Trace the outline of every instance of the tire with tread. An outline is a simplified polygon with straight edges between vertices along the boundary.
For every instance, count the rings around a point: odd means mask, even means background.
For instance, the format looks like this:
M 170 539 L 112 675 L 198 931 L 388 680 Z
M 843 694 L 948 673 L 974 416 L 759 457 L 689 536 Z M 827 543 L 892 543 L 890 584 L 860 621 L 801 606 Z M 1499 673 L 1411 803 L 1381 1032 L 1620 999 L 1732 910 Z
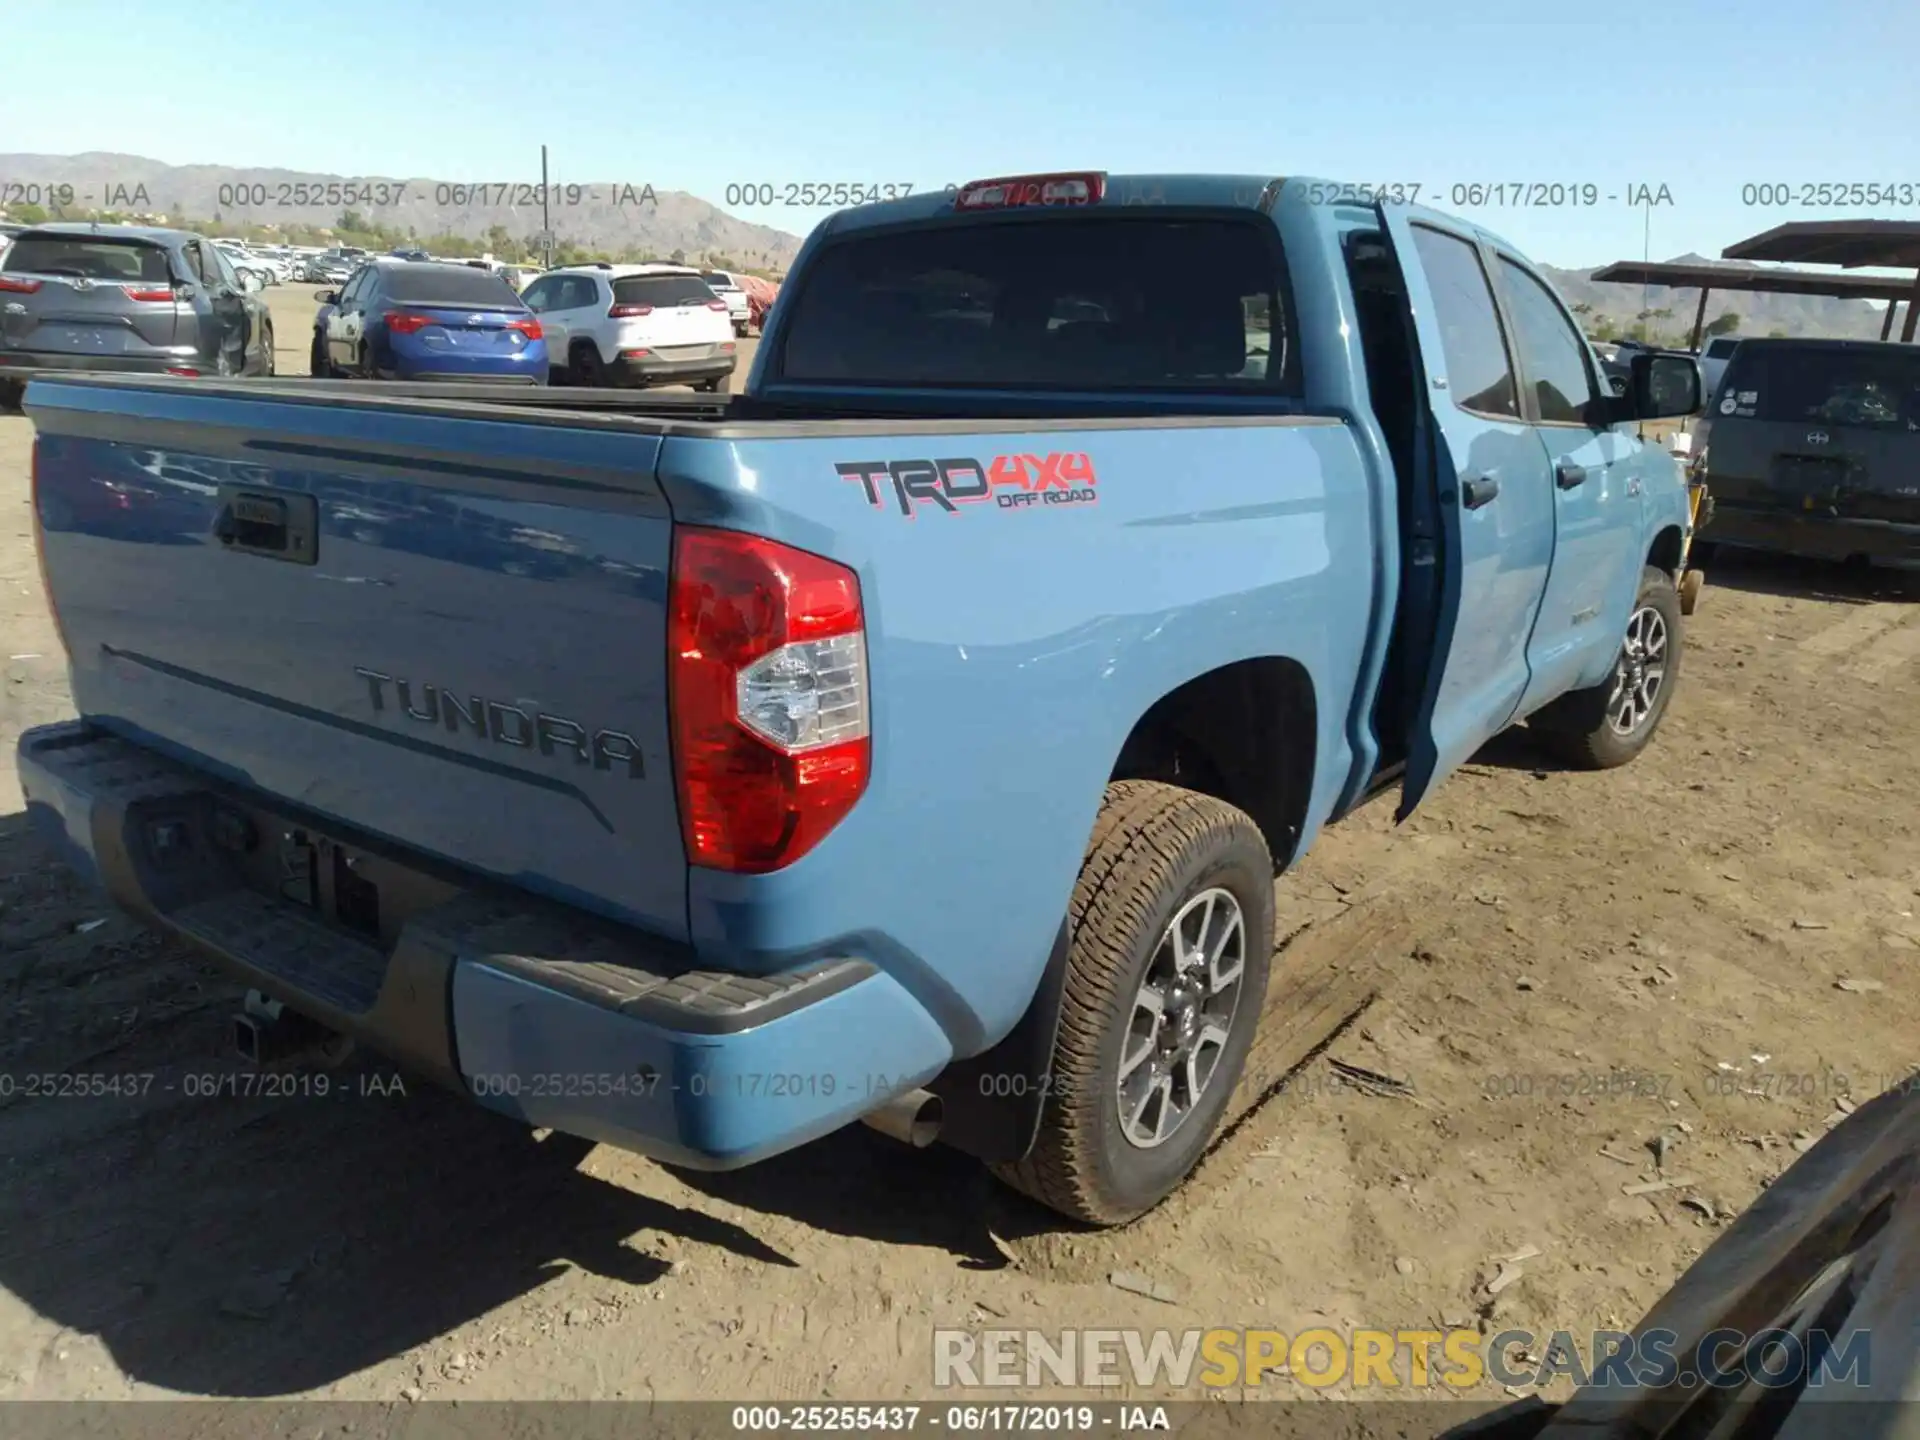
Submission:
M 1124 1224 L 1153 1208 L 1183 1181 L 1205 1153 L 1239 1078 L 1264 1002 L 1274 933 L 1273 870 L 1269 849 L 1252 819 L 1237 808 L 1206 794 L 1158 782 L 1129 780 L 1107 786 L 1070 903 L 1067 974 L 1038 1138 L 1024 1159 L 992 1167 L 1002 1181 L 1064 1215 L 1094 1225 Z M 1122 1132 L 1117 1095 L 1119 1057 L 1137 992 L 1168 925 L 1186 899 L 1212 886 L 1226 889 L 1239 901 L 1246 926 L 1242 987 L 1224 1051 L 1194 1110 L 1164 1142 L 1152 1149 L 1136 1148 Z
M 1607 712 L 1617 678 L 1612 668 L 1598 685 L 1562 696 L 1528 719 L 1528 728 L 1568 763 L 1583 769 L 1609 769 L 1630 762 L 1650 744 L 1670 707 L 1673 694 L 1683 670 L 1684 651 L 1682 605 L 1672 577 L 1665 571 L 1649 565 L 1643 571 L 1632 614 L 1650 605 L 1660 611 L 1669 636 L 1667 669 L 1651 712 L 1632 734 L 1623 736 L 1612 727 Z
M 568 378 L 573 385 L 589 388 L 604 388 L 608 383 L 604 371 L 604 363 L 595 342 L 588 340 L 576 340 L 569 349 Z

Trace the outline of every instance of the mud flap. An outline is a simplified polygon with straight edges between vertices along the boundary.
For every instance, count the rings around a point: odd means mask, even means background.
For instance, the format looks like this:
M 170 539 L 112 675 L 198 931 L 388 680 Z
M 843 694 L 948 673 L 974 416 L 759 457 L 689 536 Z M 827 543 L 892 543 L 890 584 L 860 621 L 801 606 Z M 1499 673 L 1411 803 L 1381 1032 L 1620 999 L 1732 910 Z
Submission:
M 1068 950 L 1068 925 L 1063 919 L 1038 988 L 1025 1013 L 1003 1039 L 984 1053 L 952 1063 L 926 1087 L 941 1099 L 944 1116 L 939 1141 L 989 1164 L 1022 1160 L 1034 1144 L 1041 1119 L 1061 1010 Z

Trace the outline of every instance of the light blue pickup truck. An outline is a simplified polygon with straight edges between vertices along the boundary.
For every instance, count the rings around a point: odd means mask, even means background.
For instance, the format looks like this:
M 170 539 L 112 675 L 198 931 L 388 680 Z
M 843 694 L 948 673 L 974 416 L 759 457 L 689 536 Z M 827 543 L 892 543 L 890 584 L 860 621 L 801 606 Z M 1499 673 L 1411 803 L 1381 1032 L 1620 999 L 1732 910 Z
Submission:
M 1509 244 L 1467 223 L 1317 180 L 1079 173 L 1000 179 L 836 214 L 807 240 L 739 396 L 51 375 L 28 388 L 41 554 L 80 719 L 26 734 L 19 764 L 32 815 L 65 855 L 136 915 L 221 961 L 252 990 L 236 1031 L 257 1058 L 291 1053 L 290 1033 L 359 1042 L 521 1120 L 693 1167 L 738 1167 L 863 1118 L 894 1135 L 955 1145 L 1066 1215 L 1115 1224 L 1151 1208 L 1191 1171 L 1217 1125 L 1259 1020 L 1273 943 L 1273 883 L 1330 821 L 1395 785 L 1404 816 L 1483 742 L 1521 719 L 1581 765 L 1627 762 L 1659 727 L 1679 677 L 1685 493 L 1676 465 L 1633 422 L 1698 409 L 1699 371 L 1685 356 L 1636 358 L 1627 395 L 1613 395 L 1565 306 Z

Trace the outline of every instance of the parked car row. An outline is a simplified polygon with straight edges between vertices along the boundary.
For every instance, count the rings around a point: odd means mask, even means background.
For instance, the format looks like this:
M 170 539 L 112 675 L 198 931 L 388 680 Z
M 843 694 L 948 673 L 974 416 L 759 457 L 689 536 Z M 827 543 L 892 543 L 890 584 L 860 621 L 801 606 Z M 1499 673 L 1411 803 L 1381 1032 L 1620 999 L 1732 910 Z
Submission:
M 700 270 L 682 265 L 598 263 L 558 268 L 534 276 L 520 291 L 508 276 L 512 267 L 383 256 L 362 263 L 340 289 L 320 292 L 311 351 L 311 373 L 319 378 L 501 379 L 541 385 L 553 380 L 593 387 L 686 383 L 715 394 L 728 390 L 749 316 L 746 293 L 733 286 L 734 302 Z

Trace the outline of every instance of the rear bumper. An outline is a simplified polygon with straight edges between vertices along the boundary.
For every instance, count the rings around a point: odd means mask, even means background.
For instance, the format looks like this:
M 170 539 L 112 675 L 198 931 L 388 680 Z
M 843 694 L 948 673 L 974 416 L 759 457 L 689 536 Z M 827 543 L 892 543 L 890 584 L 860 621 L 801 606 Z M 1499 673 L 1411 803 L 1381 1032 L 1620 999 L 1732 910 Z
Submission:
M 695 360 L 673 360 L 654 357 L 637 359 L 621 354 L 606 370 L 616 384 L 644 384 L 670 382 L 697 382 L 732 375 L 738 356 L 732 354 Z
M 486 372 L 441 370 L 429 367 L 401 366 L 393 372 L 395 379 L 408 381 L 437 382 L 466 382 L 495 384 L 539 386 L 548 382 L 544 368 L 538 373 L 520 372 Z
M 1920 564 L 1920 524 L 1809 515 L 1791 511 L 1731 506 L 1718 498 L 1711 521 L 1698 533 L 1697 540 L 1816 558 L 1843 560 L 1859 554 L 1878 561 Z
M 307 817 L 279 813 L 151 750 L 77 721 L 28 730 L 19 743 L 19 773 L 33 826 L 67 863 L 139 918 L 212 958 L 241 981 L 506 1115 L 695 1168 L 733 1169 L 836 1129 L 940 1072 L 951 1054 L 944 1032 L 897 981 L 860 958 L 829 958 L 784 975 L 753 977 L 696 970 L 686 952 L 507 890 L 406 873 L 435 895 L 386 943 L 375 942 L 248 883 L 235 833 L 253 836 L 263 852 L 290 830 L 318 834 Z M 393 871 L 405 862 L 371 840 L 359 853 Z
M 164 374 L 171 368 L 202 368 L 203 362 L 190 351 L 144 355 L 87 355 L 0 349 L 0 379 L 27 380 L 37 375 L 62 372 Z

